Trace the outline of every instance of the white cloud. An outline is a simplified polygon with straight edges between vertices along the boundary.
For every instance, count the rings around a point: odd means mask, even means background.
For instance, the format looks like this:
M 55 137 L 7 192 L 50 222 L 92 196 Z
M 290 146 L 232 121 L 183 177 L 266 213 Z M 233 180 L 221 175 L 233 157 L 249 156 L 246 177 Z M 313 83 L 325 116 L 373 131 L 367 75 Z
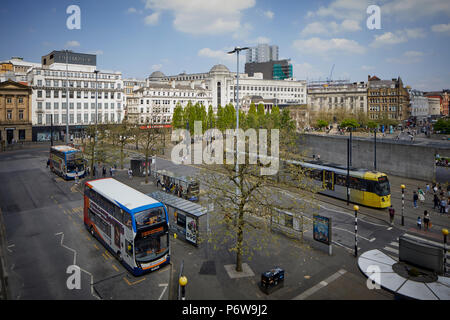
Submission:
M 69 48 L 72 47 L 79 47 L 80 45 L 81 44 L 77 41 L 74 40 L 66 42 L 65 47 Z
M 130 7 L 127 11 L 129 13 L 137 13 L 137 11 L 134 7 Z
M 391 15 L 397 18 L 408 20 L 417 20 L 418 18 L 429 17 L 437 15 L 445 14 L 450 17 L 450 6 L 448 0 L 425 0 L 427 1 L 419 0 L 393 0 L 381 6 L 381 14 Z
M 271 40 L 270 38 L 262 36 L 261 36 L 249 41 L 250 43 L 257 44 L 269 44 Z
M 233 39 L 242 40 L 247 39 L 253 29 L 253 27 L 250 23 L 246 23 L 243 25 L 234 32 L 232 36 Z
M 274 15 L 274 12 L 273 12 L 269 10 L 267 11 L 265 11 L 264 14 L 267 18 L 272 19 L 273 19 Z
M 146 25 L 156 25 L 158 23 L 159 19 L 160 12 L 155 12 L 145 17 L 144 21 Z
M 431 28 L 432 31 L 435 32 L 442 33 L 446 33 L 450 34 L 450 23 L 448 24 L 443 24 L 433 25 Z
M 361 28 L 358 21 L 346 19 L 342 23 L 338 23 L 333 21 L 331 22 L 314 22 L 309 24 L 303 29 L 301 33 L 303 36 L 317 34 L 335 34 L 345 32 L 353 32 L 361 30 Z
M 336 38 L 328 40 L 315 37 L 305 40 L 294 40 L 293 46 L 303 54 L 308 53 L 312 54 L 327 55 L 339 52 L 341 53 L 354 54 L 362 54 L 366 52 L 366 48 L 362 46 L 356 41 L 343 38 Z
M 322 6 L 316 12 L 310 11 L 306 14 L 308 18 L 315 17 L 331 17 L 340 20 L 348 19 L 352 20 L 361 21 L 365 19 L 366 15 L 366 10 L 369 4 L 369 0 L 335 0 L 326 7 Z
M 223 61 L 230 62 L 234 62 L 236 59 L 234 55 L 226 53 L 229 51 L 225 50 L 213 50 L 209 48 L 203 48 L 198 52 L 198 56 L 203 57 L 210 58 L 215 60 L 219 62 L 225 62 Z
M 293 66 L 293 73 L 295 78 L 300 79 L 318 79 L 325 76 L 324 75 L 321 71 L 320 71 L 315 68 L 310 64 L 306 62 L 302 63 L 300 63 L 292 62 Z
M 162 64 L 155 64 L 151 66 L 151 69 L 155 71 L 163 69 L 162 68 Z
M 398 58 L 397 57 L 393 58 L 387 58 L 386 61 L 390 63 L 401 64 L 409 64 L 418 63 L 422 61 L 422 58 L 425 54 L 423 52 L 417 51 L 405 51 L 402 56 Z
M 374 66 L 370 66 L 365 65 L 361 66 L 361 69 L 365 71 L 374 70 L 375 68 Z
M 239 32 L 239 29 L 247 27 L 241 23 L 242 11 L 255 6 L 255 0 L 194 0 L 190 1 L 180 0 L 146 0 L 146 9 L 151 9 L 157 11 L 169 11 L 174 15 L 173 26 L 179 31 L 191 34 L 201 34 L 214 35 L 218 34 Z
M 421 28 L 416 28 L 414 29 L 409 29 L 399 30 L 394 33 L 392 32 L 387 32 L 381 35 L 376 35 L 374 41 L 369 46 L 376 48 L 386 45 L 392 45 L 406 42 L 410 39 L 425 38 L 425 31 Z

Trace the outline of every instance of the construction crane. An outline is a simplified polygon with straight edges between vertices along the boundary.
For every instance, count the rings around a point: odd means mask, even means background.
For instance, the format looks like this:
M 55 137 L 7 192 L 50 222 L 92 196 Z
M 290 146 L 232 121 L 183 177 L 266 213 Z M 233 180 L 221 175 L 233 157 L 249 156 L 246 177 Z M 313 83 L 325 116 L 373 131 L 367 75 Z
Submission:
M 332 76 L 335 65 L 334 63 L 331 69 L 330 75 L 327 79 L 326 81 L 328 83 L 323 85 L 323 86 L 326 87 L 328 87 L 328 86 L 332 80 Z

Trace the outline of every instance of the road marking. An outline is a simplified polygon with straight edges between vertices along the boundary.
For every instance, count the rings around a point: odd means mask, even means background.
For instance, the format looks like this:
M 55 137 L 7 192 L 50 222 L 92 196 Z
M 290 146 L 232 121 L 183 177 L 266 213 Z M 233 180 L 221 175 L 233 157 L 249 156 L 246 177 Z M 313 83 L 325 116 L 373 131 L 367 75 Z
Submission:
M 102 254 L 103 257 L 107 262 L 108 258 L 103 252 Z
M 387 247 L 382 248 L 385 250 L 391 252 L 395 254 L 399 254 L 399 251 L 396 249 L 389 247 L 385 246 Z
M 397 247 L 399 247 L 399 243 L 397 242 L 391 242 L 390 245 Z
M 161 300 L 166 290 L 167 290 L 168 284 L 164 283 L 166 284 L 159 284 L 159 287 L 164 287 L 164 288 L 159 298 L 157 299 L 160 300 Z
M 109 252 L 105 250 L 105 253 L 108 258 L 112 259 L 112 257 Z
M 15 247 L 15 244 L 11 244 L 13 245 L 9 245 L 7 248 L 8 251 L 12 253 L 13 251 L 9 249 Z
M 90 237 L 86 235 L 86 239 L 89 241 L 91 241 L 91 238 Z
M 346 273 L 347 271 L 343 269 L 342 269 L 337 272 L 326 279 L 317 284 L 311 288 L 310 288 L 299 295 L 293 298 L 292 300 L 304 300 L 315 293 L 322 288 L 326 286 L 330 283 L 334 281 Z
M 94 243 L 94 247 L 98 250 L 100 250 L 98 246 L 95 244 Z
M 137 284 L 147 279 L 144 277 L 144 278 L 137 281 L 133 282 L 130 283 L 126 277 L 123 278 L 126 283 L 130 286 Z
M 349 233 L 354 234 L 354 232 L 348 231 L 348 230 L 335 227 L 332 228 L 334 229 L 344 231 Z M 372 241 L 368 239 L 359 235 L 358 233 L 357 236 L 359 238 L 365 239 L 363 240 Z
M 373 238 L 368 241 L 372 242 L 376 240 L 376 239 L 377 238 Z
M 113 263 L 112 266 L 115 270 L 117 272 L 119 272 L 119 270 Z
M 392 230 L 393 227 L 389 227 L 389 228 L 386 229 L 388 230 Z

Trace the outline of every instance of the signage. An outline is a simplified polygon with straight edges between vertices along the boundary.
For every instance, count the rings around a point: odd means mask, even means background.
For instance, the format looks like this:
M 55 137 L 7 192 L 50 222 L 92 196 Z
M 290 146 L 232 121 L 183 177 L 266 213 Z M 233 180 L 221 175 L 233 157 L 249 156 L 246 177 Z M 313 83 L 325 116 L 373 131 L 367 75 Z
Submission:
M 195 244 L 197 244 L 197 225 L 196 221 L 192 217 L 186 216 L 186 240 L 191 242 Z
M 327 245 L 331 245 L 331 218 L 326 217 L 318 215 L 314 215 L 313 218 L 313 234 L 314 240 L 321 242 Z

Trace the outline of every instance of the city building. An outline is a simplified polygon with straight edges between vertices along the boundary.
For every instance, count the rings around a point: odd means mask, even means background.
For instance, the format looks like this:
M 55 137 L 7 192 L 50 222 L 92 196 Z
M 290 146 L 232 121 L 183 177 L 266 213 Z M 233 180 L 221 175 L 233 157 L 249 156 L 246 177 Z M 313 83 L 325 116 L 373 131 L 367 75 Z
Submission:
M 270 80 L 281 80 L 293 78 L 293 66 L 288 62 L 291 60 L 286 59 L 284 60 L 273 60 L 266 62 L 254 62 L 245 64 L 245 72 L 248 76 L 252 77 L 256 73 L 263 73 L 263 79 Z
M 245 73 L 240 73 L 239 78 L 239 97 L 240 101 L 247 96 L 259 96 L 265 99 L 274 99 L 274 105 L 282 106 L 306 104 L 306 99 L 307 93 L 305 80 L 288 79 L 280 80 L 268 80 L 264 79 L 262 73 L 255 73 L 252 77 Z M 165 76 L 158 79 L 164 82 L 174 81 L 183 85 L 192 85 L 202 86 L 211 92 L 213 111 L 217 110 L 218 105 L 224 106 L 229 103 L 236 104 L 236 86 L 237 76 L 235 72 L 231 72 L 226 66 L 219 64 L 212 67 L 209 72 L 192 74 L 187 74 L 183 73 L 173 76 Z
M 360 112 L 363 113 L 367 113 L 367 84 L 364 82 L 357 82 L 351 83 L 347 81 L 335 80 L 337 81 L 322 81 L 310 82 L 308 85 L 308 95 L 307 104 L 311 112 L 327 112 L 334 115 L 339 110 L 355 114 Z
M 440 115 L 445 116 L 449 116 L 449 98 L 450 90 L 447 89 L 439 92 L 435 91 L 431 92 L 425 92 L 424 95 L 428 98 L 435 98 L 439 99 L 440 103 Z
M 258 46 L 249 48 L 246 53 L 246 63 L 255 63 L 253 62 L 259 63 L 266 62 L 274 60 L 278 60 L 279 49 L 280 48 L 276 45 L 269 46 L 268 44 L 259 44 Z
M 422 125 L 426 122 L 429 115 L 429 105 L 428 98 L 424 96 L 424 93 L 420 91 L 412 89 L 408 89 L 410 99 L 410 103 L 411 115 L 413 121 L 418 125 Z
M 9 80 L 0 83 L 0 140 L 1 144 L 10 144 L 14 141 L 19 142 L 32 141 L 31 107 L 31 100 L 32 88 L 25 83 L 21 83 Z
M 12 57 L 11 59 L 4 61 L 0 62 L 0 81 L 6 81 L 10 79 L 17 82 L 29 82 L 28 76 L 28 72 L 34 67 L 39 67 L 42 65 L 39 63 L 25 61 L 20 57 Z
M 409 106 L 409 95 L 406 88 L 404 86 L 401 78 L 389 80 L 381 80 L 377 77 L 368 75 L 367 99 L 368 115 L 369 119 L 375 120 L 384 118 L 399 121 L 406 120 L 410 117 Z
M 166 81 L 161 80 L 166 76 L 160 71 L 154 71 L 147 80 L 145 86 L 133 91 L 132 95 L 127 96 L 127 120 L 131 123 L 146 124 L 144 123 L 159 124 L 171 124 L 175 106 L 180 105 L 184 108 L 190 103 L 194 105 L 198 103 L 206 107 L 206 112 L 212 103 L 211 91 L 206 89 L 205 85 L 197 85 L 192 82 L 188 85 L 179 83 L 176 80 Z
M 78 136 L 88 124 L 95 124 L 96 100 L 98 104 L 98 123 L 121 123 L 124 116 L 123 99 L 123 81 L 121 72 L 97 70 L 96 63 L 96 55 L 62 51 L 54 51 L 42 57 L 42 62 L 40 66 L 33 66 L 28 72 L 28 78 L 33 88 L 32 102 L 33 141 L 49 140 L 52 122 L 54 127 L 54 138 L 58 139 L 65 134 L 67 119 L 67 107 L 69 112 L 69 130 L 71 135 Z M 69 98 L 65 96 L 68 90 Z
M 428 113 L 431 118 L 434 119 L 438 118 L 441 114 L 441 99 L 438 97 L 427 97 L 429 106 L 429 110 Z

